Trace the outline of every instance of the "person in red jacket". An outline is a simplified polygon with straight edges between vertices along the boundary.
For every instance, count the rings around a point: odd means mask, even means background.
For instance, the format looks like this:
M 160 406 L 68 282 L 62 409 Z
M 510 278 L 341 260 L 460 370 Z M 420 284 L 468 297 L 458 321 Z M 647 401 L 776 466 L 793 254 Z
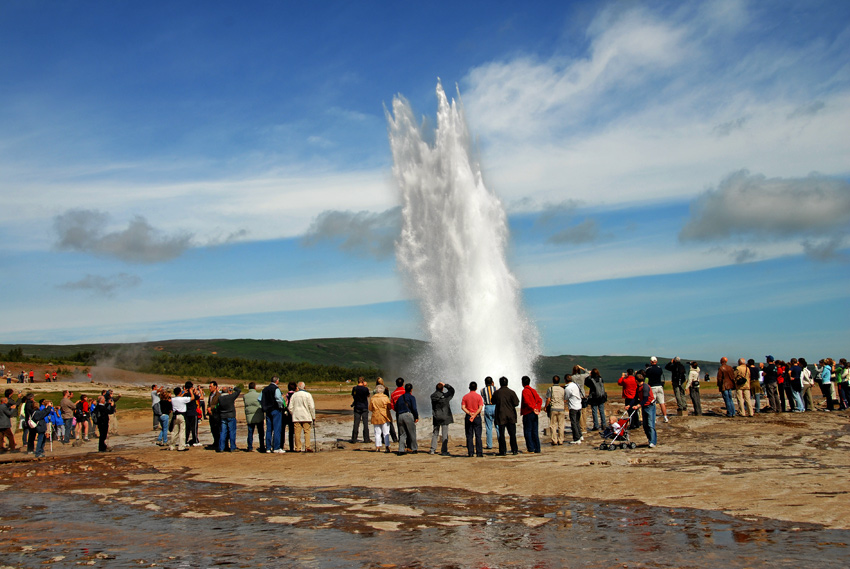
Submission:
M 530 378 L 527 376 L 523 376 L 521 382 L 523 386 L 520 411 L 522 417 L 524 434 L 528 452 L 533 453 L 541 453 L 538 428 L 538 417 L 543 405 L 542 399 L 536 389 L 530 386 Z

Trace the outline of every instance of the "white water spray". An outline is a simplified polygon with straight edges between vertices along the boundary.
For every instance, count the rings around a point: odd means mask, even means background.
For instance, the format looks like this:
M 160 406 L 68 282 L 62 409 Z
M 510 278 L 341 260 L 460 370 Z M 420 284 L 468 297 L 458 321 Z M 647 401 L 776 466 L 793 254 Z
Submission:
M 478 161 L 473 155 L 471 141 L 460 99 L 449 102 L 439 82 L 437 88 L 438 106 L 436 131 L 418 126 L 409 104 L 401 96 L 393 99 L 393 116 L 387 113 L 390 140 L 394 161 L 394 174 L 402 194 L 403 231 L 396 245 L 397 261 L 412 293 L 418 298 L 432 350 L 422 371 L 429 380 L 451 382 L 462 395 L 466 390 L 466 383 L 475 380 L 481 387 L 488 374 L 498 383 L 499 376 L 508 376 L 512 388 L 518 390 L 523 374 L 533 377 L 533 363 L 539 355 L 538 333 L 522 308 L 520 285 L 508 268 L 505 252 L 508 235 L 507 218 L 500 200 L 484 186 Z

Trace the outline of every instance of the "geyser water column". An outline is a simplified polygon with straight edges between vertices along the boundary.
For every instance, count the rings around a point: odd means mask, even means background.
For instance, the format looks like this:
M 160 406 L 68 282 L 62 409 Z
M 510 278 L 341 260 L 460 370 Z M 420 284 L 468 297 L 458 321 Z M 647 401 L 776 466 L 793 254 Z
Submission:
M 460 99 L 448 101 L 442 86 L 437 84 L 438 107 L 436 131 L 419 125 L 408 102 L 399 96 L 393 99 L 392 116 L 388 111 L 389 135 L 394 161 L 393 171 L 401 192 L 403 225 L 396 247 L 397 262 L 410 290 L 418 299 L 431 348 L 425 362 L 419 362 L 417 373 L 427 379 L 452 383 L 463 395 L 469 381 L 477 381 L 481 387 L 486 376 L 493 376 L 497 386 L 500 375 L 508 377 L 512 388 L 518 389 L 523 375 L 533 376 L 533 363 L 539 355 L 538 331 L 523 311 L 520 286 L 508 267 L 505 250 L 508 237 L 507 216 L 499 198 L 485 187 L 478 160 L 473 155 L 471 140 Z

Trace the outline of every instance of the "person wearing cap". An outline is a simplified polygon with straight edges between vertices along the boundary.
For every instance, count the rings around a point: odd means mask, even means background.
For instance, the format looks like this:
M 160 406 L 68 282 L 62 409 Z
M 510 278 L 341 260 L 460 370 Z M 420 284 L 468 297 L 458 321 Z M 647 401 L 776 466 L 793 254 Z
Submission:
M 668 423 L 668 418 L 663 387 L 663 369 L 658 364 L 658 359 L 654 356 L 650 358 L 650 365 L 644 371 L 646 382 L 652 390 L 655 397 L 656 404 L 660 405 L 664 423 Z
M 778 379 L 778 372 L 773 355 L 767 355 L 765 364 L 761 364 L 761 369 L 763 373 L 764 388 L 770 405 L 771 410 L 775 413 L 781 413 L 781 406 L 779 394 Z
M 735 417 L 735 409 L 732 392 L 735 390 L 735 376 L 733 368 L 728 365 L 728 358 L 722 357 L 720 361 L 720 366 L 717 373 L 717 386 L 722 395 L 726 409 L 726 416 L 731 417 Z

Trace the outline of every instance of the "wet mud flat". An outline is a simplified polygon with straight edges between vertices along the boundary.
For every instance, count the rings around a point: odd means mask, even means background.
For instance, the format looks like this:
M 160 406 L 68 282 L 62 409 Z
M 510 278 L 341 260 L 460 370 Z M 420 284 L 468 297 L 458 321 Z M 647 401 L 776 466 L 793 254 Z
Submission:
M 122 457 L 92 457 L 85 461 L 69 459 L 4 465 L 4 505 L 0 519 L 0 567 L 306 567 L 323 568 L 352 567 L 721 567 L 847 567 L 850 531 L 757 518 L 735 518 L 719 512 L 685 508 L 659 508 L 632 501 L 596 501 L 557 497 L 527 497 L 437 488 L 395 490 L 381 489 L 379 474 L 373 487 L 290 489 L 282 485 L 263 488 L 192 480 L 188 470 L 174 468 L 162 471 Z

